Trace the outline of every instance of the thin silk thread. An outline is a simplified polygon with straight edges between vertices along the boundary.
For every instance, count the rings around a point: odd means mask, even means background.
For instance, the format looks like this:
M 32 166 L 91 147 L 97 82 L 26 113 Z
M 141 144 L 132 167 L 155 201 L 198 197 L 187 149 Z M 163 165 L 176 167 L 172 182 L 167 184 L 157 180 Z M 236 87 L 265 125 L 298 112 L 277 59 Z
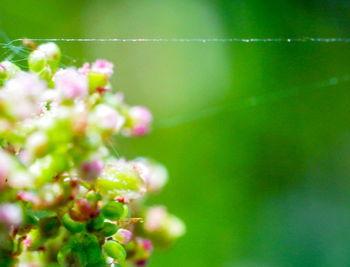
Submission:
M 115 42 L 140 43 L 155 43 L 160 42 L 165 43 L 169 42 L 180 43 L 271 43 L 275 42 L 280 43 L 293 43 L 308 42 L 331 43 L 346 43 L 350 42 L 350 38 L 324 38 L 305 37 L 301 38 L 137 38 L 133 39 L 113 38 L 73 38 L 48 38 L 44 39 L 40 38 L 34 38 L 29 40 L 41 42 L 47 41 L 60 42 Z M 10 45 L 14 43 L 26 40 L 24 37 L 20 39 L 15 39 L 4 45 Z

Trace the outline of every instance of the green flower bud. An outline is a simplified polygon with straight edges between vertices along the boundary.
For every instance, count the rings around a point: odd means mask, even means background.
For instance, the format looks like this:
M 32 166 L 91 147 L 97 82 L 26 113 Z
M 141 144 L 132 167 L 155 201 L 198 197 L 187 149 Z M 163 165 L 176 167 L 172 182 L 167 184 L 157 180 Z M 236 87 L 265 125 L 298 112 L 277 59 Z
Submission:
M 103 228 L 104 224 L 104 217 L 105 216 L 101 215 L 95 219 L 91 219 L 87 224 L 87 229 L 91 231 L 95 230 L 99 230 Z
M 122 203 L 115 201 L 110 201 L 112 202 L 108 202 L 102 209 L 102 212 L 104 216 L 108 219 L 115 221 L 121 218 L 124 213 L 124 207 Z
M 165 207 L 161 206 L 155 206 L 148 209 L 145 217 L 145 221 L 143 225 L 145 232 L 155 240 L 157 245 L 161 245 L 165 246 L 170 245 L 180 237 L 185 234 L 186 228 L 184 222 L 174 215 L 168 213 Z
M 45 53 L 41 51 L 37 50 L 36 50 L 31 53 L 30 54 L 28 58 L 28 65 L 30 70 L 35 72 L 39 72 L 43 70 L 47 63 L 47 57 Z
M 59 65 L 61 57 L 61 52 L 59 48 L 56 44 L 51 42 L 52 43 L 48 43 L 40 45 L 37 50 L 45 54 L 47 62 L 51 68 L 54 73 L 57 69 Z
M 102 199 L 101 197 L 102 196 L 97 193 L 93 191 L 89 191 L 86 196 L 85 198 L 91 203 L 93 204 Z
M 38 73 L 39 77 L 47 82 L 50 88 L 53 88 L 54 84 L 52 81 L 52 71 L 50 67 L 51 66 L 47 66 L 45 67 L 39 72 Z
M 95 182 L 96 190 L 103 195 L 106 195 L 112 198 L 122 195 L 131 198 L 136 198 L 141 196 L 145 192 L 145 188 L 144 183 L 139 174 L 135 169 L 132 164 L 120 160 L 111 164 L 107 164 L 100 175 Z
M 126 252 L 123 246 L 117 242 L 115 241 L 107 241 L 104 245 L 105 250 L 108 256 L 114 259 L 116 259 L 120 262 L 123 262 L 126 258 Z
M 9 61 L 4 61 L 0 63 L 0 80 L 10 79 L 10 78 L 14 77 L 17 73 L 21 72 L 21 70 L 18 66 L 13 63 Z
M 140 159 L 128 162 L 120 158 L 111 143 L 115 134 L 120 132 L 127 136 L 141 136 L 149 131 L 152 115 L 147 108 L 139 106 L 130 107 L 124 103 L 122 93 L 114 94 L 108 78 L 113 74 L 113 64 L 105 60 L 98 60 L 91 65 L 87 62 L 79 70 L 70 67 L 58 71 L 61 55 L 60 49 L 53 43 L 42 44 L 37 48 L 32 40 L 24 40 L 23 44 L 31 49 L 28 59 L 29 71 L 23 71 L 13 63 L 6 61 L 0 63 L 0 85 L 1 89 L 0 110 L 1 116 L 0 145 L 4 151 L 0 151 L 0 241 L 0 266 L 30 265 L 61 266 L 77 266 L 88 267 L 145 265 L 152 251 L 153 239 L 160 244 L 170 244 L 185 232 L 185 227 L 181 220 L 170 214 L 163 208 L 147 209 L 143 200 L 129 205 L 130 200 L 142 197 L 144 193 L 156 191 L 164 185 L 167 179 L 167 174 L 164 168 L 148 160 Z M 145 215 L 145 224 L 135 224 L 143 218 L 133 218 Z M 53 258 L 57 256 L 58 265 Z M 150 239 L 144 239 L 140 236 L 146 236 Z
M 106 75 L 99 73 L 92 72 L 88 74 L 89 84 L 89 90 L 92 91 L 97 88 L 102 88 L 106 86 L 108 81 Z
M 28 137 L 26 144 L 26 147 L 32 156 L 37 157 L 41 157 L 45 155 L 47 153 L 48 149 L 48 142 L 47 135 L 41 132 L 36 132 L 34 133 Z
M 0 80 L 4 80 L 5 79 L 7 75 L 6 73 L 6 69 L 1 63 L 0 65 Z
M 85 224 L 83 223 L 77 222 L 72 219 L 69 215 L 70 214 L 65 214 L 62 219 L 62 223 L 65 227 L 66 228 L 70 231 L 74 233 L 80 232 L 84 230 Z
M 108 237 L 113 235 L 118 231 L 118 227 L 114 224 L 109 222 L 105 222 L 103 227 L 102 231 L 105 237 Z

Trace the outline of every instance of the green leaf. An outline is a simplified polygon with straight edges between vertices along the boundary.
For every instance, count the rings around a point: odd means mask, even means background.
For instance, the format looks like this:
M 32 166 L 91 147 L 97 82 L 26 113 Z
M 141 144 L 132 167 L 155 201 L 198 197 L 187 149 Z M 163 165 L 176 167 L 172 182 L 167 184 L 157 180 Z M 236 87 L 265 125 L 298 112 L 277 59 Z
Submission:
M 87 233 L 80 233 L 72 236 L 66 244 L 59 252 L 57 258 L 58 262 L 63 266 L 68 266 L 91 267 L 101 267 L 106 265 L 97 237 L 91 234 Z
M 40 219 L 39 223 L 40 225 L 40 231 L 42 236 L 45 237 L 51 237 L 56 236 L 59 230 L 60 223 L 57 217 L 47 217 Z
M 94 219 L 91 219 L 87 224 L 87 229 L 91 231 L 95 230 L 99 230 L 103 228 L 104 224 L 104 217 L 105 216 L 101 215 L 100 216 Z

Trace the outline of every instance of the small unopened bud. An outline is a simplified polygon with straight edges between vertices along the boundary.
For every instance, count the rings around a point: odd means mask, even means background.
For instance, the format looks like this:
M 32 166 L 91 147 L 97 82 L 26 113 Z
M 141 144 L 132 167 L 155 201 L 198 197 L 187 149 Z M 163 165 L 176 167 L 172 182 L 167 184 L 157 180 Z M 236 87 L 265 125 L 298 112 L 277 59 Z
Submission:
M 157 241 L 159 243 L 163 245 L 168 245 L 173 243 L 173 242 L 184 234 L 186 230 L 185 225 L 179 218 L 171 214 L 169 214 L 163 206 L 154 206 L 156 207 L 149 208 L 146 214 L 144 226 L 144 230 L 149 234 L 153 236 Z
M 109 77 L 113 74 L 113 70 L 114 66 L 113 63 L 107 61 L 102 59 L 98 59 L 100 60 L 97 60 L 93 63 L 91 68 L 91 72 L 103 74 Z
M 150 130 L 152 119 L 152 115 L 150 111 L 146 108 L 141 106 L 134 106 L 129 109 L 128 116 L 128 123 L 127 127 L 124 132 L 125 135 L 138 137 L 146 135 Z
M 100 128 L 104 130 L 109 130 L 114 132 L 118 132 L 120 128 L 121 128 L 125 121 L 124 117 L 121 116 L 116 110 L 109 106 L 105 104 L 98 104 L 100 105 L 96 106 L 95 111 L 92 116 L 92 119 L 95 124 Z
M 42 132 L 36 132 L 34 133 L 28 137 L 26 144 L 26 147 L 28 151 L 31 155 L 35 157 L 39 157 L 44 156 L 48 149 L 48 140 L 47 135 Z
M 93 212 L 93 208 L 88 200 L 84 199 L 79 199 L 76 201 L 76 205 L 79 211 L 83 214 L 91 214 Z
M 45 53 L 39 50 L 36 50 L 31 53 L 30 54 L 28 58 L 28 65 L 30 70 L 35 72 L 39 72 L 43 70 L 47 63 L 47 57 Z
M 121 218 L 124 213 L 124 208 L 123 204 L 120 203 L 115 201 L 110 201 L 102 208 L 102 212 L 104 216 L 108 219 L 115 221 Z
M 108 80 L 106 75 L 99 73 L 91 72 L 88 74 L 89 84 L 89 88 L 90 92 L 92 92 L 98 88 L 104 88 L 107 84 Z
M 6 78 L 6 69 L 1 63 L 0 65 L 0 80 L 2 80 Z
M 95 183 L 95 190 L 103 195 L 107 195 L 112 198 L 119 196 L 124 196 L 130 199 L 134 199 L 140 197 L 145 193 L 145 189 L 144 182 L 137 171 L 134 169 L 133 165 L 129 163 L 124 160 L 120 159 L 120 160 L 111 162 L 106 164 L 102 172 L 96 180 Z
M 146 239 L 142 239 L 140 240 L 142 245 L 146 252 L 151 253 L 153 249 L 152 242 L 150 240 Z
M 18 66 L 13 63 L 9 61 L 4 61 L 0 63 L 0 80 L 9 79 L 13 77 L 18 73 L 22 71 L 21 70 Z
M 68 99 L 72 99 L 86 96 L 88 92 L 88 82 L 86 76 L 79 74 L 76 70 L 72 68 L 68 68 L 68 69 L 58 71 L 54 76 L 55 88 L 60 92 L 62 97 Z
M 167 212 L 165 207 L 161 206 L 155 206 L 157 207 L 153 207 L 148 210 L 146 216 L 144 226 L 147 232 L 156 232 L 161 230 L 163 225 L 164 225 L 167 215 Z
M 21 224 L 22 220 L 22 212 L 19 206 L 15 204 L 7 203 L 0 205 L 0 222 L 4 224 L 9 227 L 12 226 L 17 227 Z
M 39 203 L 39 199 L 38 196 L 30 192 L 20 192 L 16 194 L 18 199 L 26 202 L 30 202 L 34 204 L 38 204 Z
M 81 178 L 89 182 L 94 182 L 94 181 L 96 178 L 101 172 L 103 168 L 103 162 L 100 160 L 92 160 L 94 161 L 86 162 L 82 163 L 82 164 L 80 167 Z
M 138 158 L 133 161 L 136 165 L 137 170 L 139 171 L 140 175 L 145 182 L 147 189 L 148 192 L 154 192 L 158 191 L 165 185 L 168 180 L 168 173 L 166 168 L 162 165 L 152 160 L 145 158 Z
M 182 220 L 181 220 L 177 217 L 174 215 L 170 214 L 168 217 L 167 223 L 166 226 L 168 236 L 171 240 L 175 240 L 183 235 L 184 235 L 186 230 L 185 225 Z
M 21 188 L 25 188 L 29 187 L 33 185 L 33 178 L 28 172 L 24 171 L 16 171 L 10 175 L 8 179 L 8 183 L 12 188 L 16 188 L 20 189 Z
M 52 88 L 54 85 L 52 81 L 52 71 L 50 66 L 46 66 L 39 72 L 38 73 L 39 77 L 47 82 L 49 87 Z
M 130 201 L 127 197 L 123 196 L 118 196 L 114 198 L 116 199 L 115 200 L 123 204 L 129 204 L 130 202 Z
M 56 71 L 59 65 L 61 57 L 61 52 L 58 46 L 54 43 L 50 42 L 51 43 L 42 44 L 39 46 L 37 50 L 45 54 L 46 56 L 47 63 L 48 63 L 53 71 Z
M 119 242 L 124 245 L 128 244 L 131 240 L 133 236 L 133 233 L 131 231 L 124 229 L 119 229 L 115 235 L 112 237 Z
M 116 224 L 109 222 L 104 222 L 103 228 L 102 231 L 105 237 L 109 237 L 114 235 L 114 233 L 115 235 L 118 229 L 118 226 Z
M 142 260 L 138 260 L 133 263 L 137 266 L 143 266 L 147 265 L 148 261 L 147 259 L 140 259 Z
M 62 223 L 65 227 L 65 228 L 74 233 L 81 232 L 83 230 L 85 225 L 83 223 L 75 221 L 71 218 L 69 214 L 65 214 L 62 218 Z
M 41 109 L 41 98 L 46 88 L 46 83 L 38 78 L 36 74 L 21 72 L 13 78 L 6 81 L 5 86 L 2 91 L 2 99 L 6 104 L 8 110 L 7 111 L 11 117 L 22 119 L 38 115 Z
M 131 258 L 131 259 L 136 266 L 145 266 L 147 263 L 150 256 L 152 252 L 153 248 L 151 241 L 147 239 L 140 238 L 136 238 L 135 243 L 134 253 L 135 253 Z
M 87 63 L 84 63 L 82 67 L 78 69 L 78 72 L 83 75 L 88 75 L 90 70 L 90 64 L 86 62 Z
M 122 262 L 125 260 L 126 256 L 126 252 L 123 246 L 117 242 L 113 241 L 107 241 L 104 245 L 105 250 L 107 255 L 112 258 L 118 260 L 118 262 Z

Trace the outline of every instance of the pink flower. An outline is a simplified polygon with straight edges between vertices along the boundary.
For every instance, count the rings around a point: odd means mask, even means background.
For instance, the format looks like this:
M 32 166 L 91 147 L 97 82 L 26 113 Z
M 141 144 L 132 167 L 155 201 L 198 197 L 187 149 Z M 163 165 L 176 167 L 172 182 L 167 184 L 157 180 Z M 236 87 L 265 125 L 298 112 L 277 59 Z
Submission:
M 136 238 L 136 247 L 135 249 L 137 253 L 136 252 L 136 256 L 134 259 L 134 264 L 137 266 L 143 266 L 147 264 L 149 258 L 151 253 L 152 253 L 153 247 L 151 241 L 147 239 L 140 238 Z
M 102 170 L 104 165 L 102 161 L 100 160 L 92 160 L 94 161 L 86 162 L 82 163 L 82 164 L 80 167 L 81 175 L 83 179 L 93 182 L 96 177 L 100 174 Z
M 146 125 L 152 122 L 152 115 L 150 111 L 145 107 L 141 106 L 135 106 L 130 108 L 129 113 L 130 117 L 135 120 L 136 123 L 140 124 L 144 124 Z
M 148 262 L 148 260 L 144 259 L 140 260 L 139 260 L 135 262 L 135 265 L 138 266 L 145 266 Z
M 19 200 L 23 200 L 23 201 L 35 203 L 35 204 L 39 202 L 39 198 L 34 194 L 30 192 L 19 192 L 18 194 L 17 192 L 17 197 Z
M 130 108 L 129 113 L 129 117 L 131 118 L 133 126 L 131 130 L 131 135 L 136 136 L 142 136 L 148 133 L 149 132 L 151 123 L 153 118 L 151 112 L 146 108 L 142 106 L 135 106 Z
M 114 66 L 113 63 L 107 61 L 102 59 L 97 59 L 92 65 L 91 71 L 94 72 L 104 74 L 108 76 L 109 77 L 113 74 L 113 70 Z
M 150 240 L 146 239 L 142 239 L 142 245 L 146 252 L 149 253 L 151 252 L 153 248 L 152 243 Z
M 117 133 L 121 127 L 124 123 L 125 121 L 124 117 L 120 115 L 118 111 L 109 106 L 104 104 L 100 104 L 95 108 L 94 119 L 97 125 L 103 129 L 116 131 Z
M 115 235 L 113 237 L 120 243 L 124 245 L 128 244 L 131 241 L 133 234 L 131 231 L 124 229 L 119 229 Z
M 12 226 L 17 227 L 21 224 L 22 220 L 22 212 L 19 206 L 15 204 L 7 203 L 5 203 L 0 206 L 0 222 L 1 222 L 7 226 L 9 227 Z
M 147 134 L 149 130 L 149 127 L 146 125 L 135 125 L 133 128 L 133 135 L 136 136 L 143 136 Z
M 166 183 L 168 179 L 168 173 L 165 167 L 158 163 L 154 161 L 150 160 L 146 158 L 138 158 L 133 161 L 136 165 L 137 169 L 140 174 L 146 185 L 148 193 L 149 192 L 155 192 L 162 188 Z
M 32 243 L 32 239 L 28 236 L 23 240 L 23 245 L 25 248 L 29 248 L 30 247 Z
M 5 102 L 7 106 L 9 111 L 16 117 L 21 119 L 25 119 L 33 116 L 39 114 L 41 106 L 41 99 L 46 88 L 45 82 L 41 80 L 34 74 L 22 72 L 6 82 L 4 88 L 1 92 L 1 99 Z
M 55 76 L 54 79 L 55 83 L 55 87 L 61 94 L 64 98 L 71 99 L 77 98 L 86 96 L 88 93 L 88 81 L 87 77 L 79 73 L 79 72 L 72 68 L 68 68 L 68 69 L 58 71 Z
M 19 160 L 23 165 L 27 165 L 29 164 L 31 160 L 31 156 L 29 152 L 28 151 L 28 150 L 23 149 L 21 150 L 20 150 L 17 156 Z
M 90 70 L 90 63 L 86 62 L 87 63 L 84 63 L 82 67 L 78 69 L 78 72 L 83 75 L 88 75 L 88 74 Z
M 160 206 L 150 208 L 147 212 L 147 215 L 146 215 L 144 227 L 149 232 L 155 232 L 161 230 L 165 222 L 167 216 L 167 212 L 165 208 L 166 207 Z
M 49 42 L 51 43 L 46 43 L 42 44 L 38 47 L 37 51 L 44 53 L 49 60 L 56 60 L 61 57 L 61 53 L 59 48 L 55 43 Z

